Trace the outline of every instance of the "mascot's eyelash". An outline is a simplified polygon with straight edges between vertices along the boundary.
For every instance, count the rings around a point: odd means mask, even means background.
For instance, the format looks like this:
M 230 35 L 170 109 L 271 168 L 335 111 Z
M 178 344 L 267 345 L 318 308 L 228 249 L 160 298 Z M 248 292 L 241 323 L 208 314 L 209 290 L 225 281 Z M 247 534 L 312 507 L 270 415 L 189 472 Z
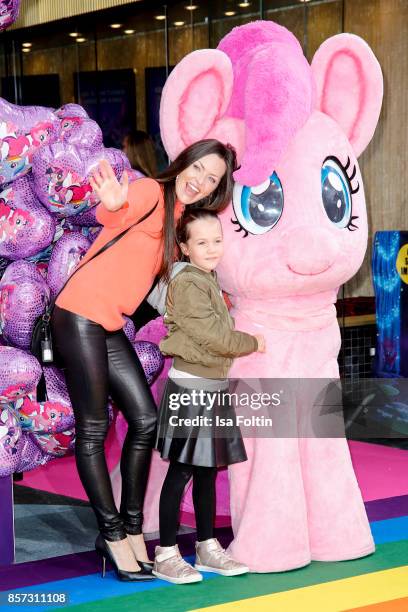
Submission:
M 347 226 L 346 226 L 349 231 L 354 231 L 359 228 L 358 227 L 358 226 L 353 223 L 354 220 L 360 218 L 357 216 L 351 216 L 351 217 Z
M 348 156 L 346 165 L 341 164 L 345 172 L 349 182 L 349 186 L 350 188 L 351 194 L 354 194 L 358 192 L 360 188 L 358 180 L 357 183 L 357 187 L 353 189 L 352 182 L 355 177 L 357 171 L 356 166 L 355 164 L 351 170 L 350 165 L 351 167 L 351 161 L 349 157 Z M 349 174 L 350 169 L 351 171 L 351 177 Z
M 238 225 L 240 227 L 236 229 L 235 232 L 239 232 L 243 231 L 246 233 L 241 237 L 245 238 L 247 237 L 249 233 L 248 232 L 245 228 L 243 228 L 237 219 L 233 220 L 231 217 L 231 221 L 234 225 Z

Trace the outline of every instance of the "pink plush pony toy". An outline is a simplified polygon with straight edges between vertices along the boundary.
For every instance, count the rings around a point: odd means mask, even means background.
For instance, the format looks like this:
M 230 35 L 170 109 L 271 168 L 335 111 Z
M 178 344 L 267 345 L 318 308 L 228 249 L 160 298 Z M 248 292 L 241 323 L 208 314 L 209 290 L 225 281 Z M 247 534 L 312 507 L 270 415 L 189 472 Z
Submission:
M 337 356 L 341 342 L 334 304 L 338 288 L 356 273 L 364 257 L 367 239 L 367 222 L 363 184 L 357 161 L 373 136 L 381 108 L 383 84 L 380 66 L 368 45 L 356 35 L 341 34 L 324 41 L 309 65 L 296 38 L 289 31 L 273 22 L 259 21 L 236 28 L 222 40 L 217 50 L 199 50 L 188 55 L 175 67 L 164 88 L 161 107 L 162 139 L 171 159 L 187 146 L 198 139 L 217 138 L 236 147 L 241 167 L 235 174 L 236 185 L 232 204 L 222 215 L 226 253 L 218 271 L 221 286 L 230 296 L 237 329 L 266 336 L 267 351 L 236 360 L 230 375 L 236 378 L 338 378 Z M 374 552 L 374 544 L 345 438 L 276 438 L 245 439 L 248 461 L 230 468 L 231 518 L 235 538 L 230 547 L 235 558 L 258 572 L 277 572 L 304 566 L 312 560 L 333 561 L 357 558 Z

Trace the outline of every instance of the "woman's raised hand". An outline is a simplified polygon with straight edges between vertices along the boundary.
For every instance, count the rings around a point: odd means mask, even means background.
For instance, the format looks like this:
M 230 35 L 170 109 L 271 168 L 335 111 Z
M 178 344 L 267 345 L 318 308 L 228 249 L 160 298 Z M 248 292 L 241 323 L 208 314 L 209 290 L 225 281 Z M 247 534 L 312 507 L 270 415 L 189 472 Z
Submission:
M 123 172 L 121 182 L 118 181 L 111 166 L 107 160 L 101 160 L 90 179 L 90 184 L 93 190 L 98 196 L 101 202 L 107 210 L 112 212 L 120 209 L 127 200 L 129 181 L 127 171 Z

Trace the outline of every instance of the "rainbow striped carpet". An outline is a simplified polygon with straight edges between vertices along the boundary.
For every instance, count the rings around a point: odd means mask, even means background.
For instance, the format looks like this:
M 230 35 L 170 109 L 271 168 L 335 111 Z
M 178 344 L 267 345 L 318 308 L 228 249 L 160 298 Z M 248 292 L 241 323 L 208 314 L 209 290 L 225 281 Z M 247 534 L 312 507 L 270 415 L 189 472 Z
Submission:
M 7 602 L 7 595 L 19 593 L 39 594 L 46 593 L 65 593 L 69 601 L 61 609 L 89 612 L 163 611 L 176 612 L 208 609 L 214 612 L 273 610 L 279 612 L 334 612 L 356 610 L 361 612 L 408 611 L 408 494 L 365 502 L 377 548 L 375 555 L 359 560 L 335 563 L 314 562 L 306 568 L 279 574 L 253 574 L 232 578 L 227 578 L 207 573 L 203 582 L 193 585 L 177 586 L 157 580 L 151 583 L 133 584 L 119 583 L 111 571 L 102 580 L 98 570 L 99 561 L 93 551 L 22 564 L 0 569 L 0 610 L 15 610 L 17 606 Z M 180 547 L 183 554 L 192 559 L 194 534 L 180 535 Z M 55 605 L 36 604 L 22 607 L 25 612 L 58 609 Z M 229 528 L 217 529 L 217 536 L 224 546 L 232 538 Z M 156 542 L 148 542 L 150 553 Z

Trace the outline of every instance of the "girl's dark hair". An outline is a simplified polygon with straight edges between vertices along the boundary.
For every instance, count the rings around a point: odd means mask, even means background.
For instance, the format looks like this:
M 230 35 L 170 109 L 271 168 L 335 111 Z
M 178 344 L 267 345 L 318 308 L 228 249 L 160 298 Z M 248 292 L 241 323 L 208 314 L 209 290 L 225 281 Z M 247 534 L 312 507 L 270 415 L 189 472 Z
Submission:
M 165 218 L 164 223 L 164 254 L 161 268 L 158 274 L 159 278 L 168 281 L 170 276 L 171 266 L 175 258 L 176 233 L 174 219 L 174 208 L 176 199 L 175 184 L 176 177 L 189 166 L 206 155 L 215 154 L 225 161 L 226 171 L 216 189 L 207 197 L 193 204 L 188 206 L 188 210 L 204 209 L 209 211 L 220 212 L 227 207 L 232 198 L 233 186 L 233 173 L 237 168 L 236 151 L 230 144 L 225 145 L 216 139 L 205 139 L 191 145 L 182 151 L 166 170 L 159 174 L 157 180 L 164 185 Z
M 157 173 L 157 165 L 156 156 L 152 139 L 146 132 L 139 130 L 134 130 L 125 136 L 124 141 L 126 145 L 126 154 L 132 167 L 148 177 L 155 177 Z
M 192 222 L 199 220 L 208 218 L 220 220 L 217 214 L 215 211 L 201 208 L 197 208 L 192 210 L 187 210 L 180 220 L 177 226 L 176 231 L 176 238 L 178 244 L 187 242 L 190 236 L 190 226 Z

